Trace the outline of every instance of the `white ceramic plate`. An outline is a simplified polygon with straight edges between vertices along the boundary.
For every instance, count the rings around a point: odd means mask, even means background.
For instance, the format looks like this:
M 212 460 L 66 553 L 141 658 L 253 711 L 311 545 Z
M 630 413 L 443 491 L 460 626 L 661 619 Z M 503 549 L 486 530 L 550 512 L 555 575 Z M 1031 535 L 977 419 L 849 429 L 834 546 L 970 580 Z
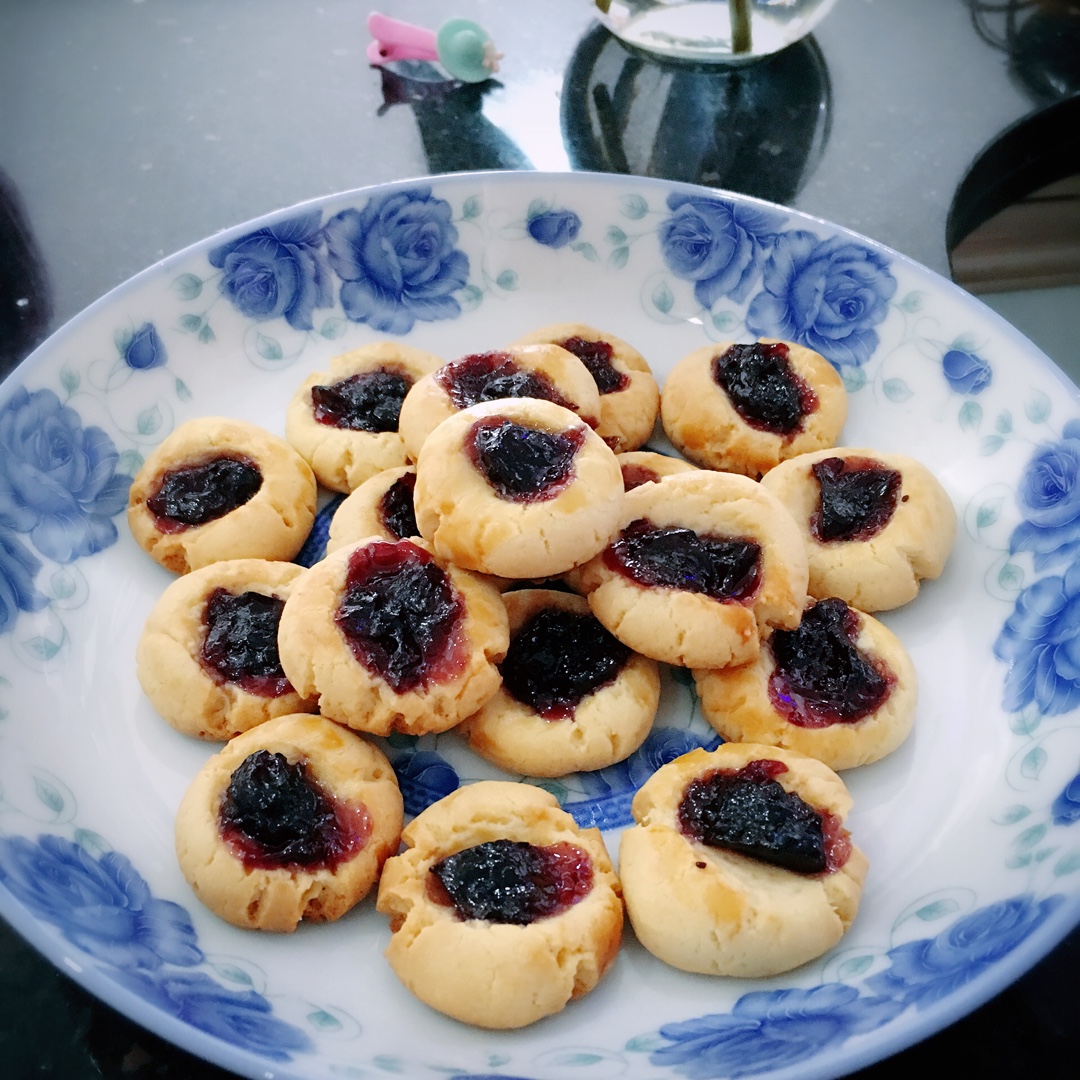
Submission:
M 1020 974 L 1064 936 L 1080 917 L 1080 645 L 1080 406 L 1075 389 L 1029 342 L 957 288 L 893 252 L 823 222 L 740 197 L 640 178 L 528 174 L 461 175 L 358 191 L 307 204 L 224 233 L 158 264 L 98 302 L 41 347 L 0 390 L 0 912 L 58 966 L 137 1022 L 204 1057 L 251 1077 L 496 1075 L 534 1078 L 836 1076 L 889 1054 L 964 1014 Z M 450 358 L 496 346 L 550 321 L 587 321 L 636 343 L 661 377 L 680 356 L 710 341 L 777 335 L 815 346 L 840 368 L 852 396 L 844 442 L 916 455 L 941 477 L 962 523 L 947 571 L 906 608 L 885 617 L 912 653 L 922 684 L 914 735 L 893 757 L 846 775 L 856 801 L 850 828 L 872 863 L 860 915 L 842 944 L 818 962 L 761 983 L 690 976 L 664 967 L 628 938 L 614 968 L 594 993 L 527 1031 L 475 1031 L 425 1009 L 399 985 L 381 956 L 389 931 L 369 900 L 340 922 L 278 937 L 241 932 L 218 921 L 196 902 L 173 860 L 173 813 L 190 779 L 214 748 L 178 735 L 153 713 L 134 679 L 133 654 L 142 621 L 170 579 L 129 537 L 122 512 L 129 478 L 149 450 L 182 421 L 204 414 L 237 415 L 281 433 L 285 403 L 302 378 L 338 352 L 387 334 Z M 614 850 L 632 790 L 656 764 L 708 739 L 687 678 L 668 677 L 657 732 L 629 764 L 550 785 L 581 821 L 601 824 Z M 449 735 L 387 743 L 412 808 L 490 771 Z

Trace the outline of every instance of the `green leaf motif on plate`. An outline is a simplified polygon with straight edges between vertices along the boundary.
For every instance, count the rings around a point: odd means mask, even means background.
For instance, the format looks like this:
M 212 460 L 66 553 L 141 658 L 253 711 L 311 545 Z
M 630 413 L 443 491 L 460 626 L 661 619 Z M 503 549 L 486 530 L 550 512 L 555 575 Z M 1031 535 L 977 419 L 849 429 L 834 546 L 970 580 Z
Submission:
M 920 291 L 912 291 L 906 295 L 899 301 L 897 306 L 903 311 L 910 314 L 918 312 L 923 307 L 923 298 L 924 294 Z
M 629 258 L 629 247 L 623 246 L 613 250 L 608 260 L 608 265 L 613 269 L 621 269 L 626 266 Z
M 215 971 L 223 978 L 230 982 L 235 984 L 249 987 L 253 986 L 253 982 L 249 974 L 241 968 L 235 965 L 227 964 L 215 965 Z
M 180 317 L 178 324 L 181 331 L 188 333 L 194 333 L 200 330 L 203 325 L 203 319 L 201 316 L 189 313 Z
M 57 599 L 62 600 L 70 598 L 76 591 L 75 581 L 71 574 L 65 569 L 59 569 L 51 576 L 50 583 L 53 596 Z
M 518 285 L 518 276 L 515 271 L 508 269 L 501 272 L 496 279 L 496 285 L 505 291 L 513 291 L 517 289 Z
M 121 356 L 126 352 L 134 337 L 133 331 L 128 327 L 117 329 L 114 333 L 114 343 Z
M 1004 825 L 1014 824 L 1030 815 L 1031 811 L 1028 807 L 1021 804 L 1014 804 L 1006 809 L 1001 818 L 997 823 Z
M 57 787 L 36 776 L 34 784 L 35 792 L 39 801 L 55 814 L 59 814 L 64 808 L 65 802 Z
M 271 337 L 258 333 L 256 336 L 256 348 L 259 355 L 264 359 L 271 361 L 276 361 L 282 359 L 283 355 L 283 351 L 278 341 Z
M 65 366 L 60 373 L 60 382 L 67 395 L 73 394 L 79 387 L 81 380 L 80 375 Z
M 385 1071 L 395 1073 L 400 1073 L 404 1072 L 404 1066 L 402 1060 L 396 1056 L 386 1055 L 378 1055 L 372 1059 L 375 1066 Z
M 1003 502 L 1003 498 L 998 497 L 988 500 L 981 505 L 977 511 L 976 520 L 977 528 L 982 529 L 994 524 L 998 520 Z
M 1040 824 L 1024 830 L 1013 843 L 1022 850 L 1031 848 L 1038 844 L 1044 837 L 1047 831 L 1047 826 Z
M 976 352 L 978 347 L 974 337 L 970 334 L 962 334 L 956 338 L 949 347 L 949 351 L 954 350 L 964 352 Z
M 74 839 L 77 844 L 96 859 L 112 850 L 102 836 L 95 831 L 84 828 L 76 828 L 74 832 Z
M 595 248 L 591 243 L 585 242 L 579 242 L 571 245 L 571 249 L 587 258 L 590 262 L 600 262 L 600 257 Z
M 627 195 L 620 198 L 620 205 L 622 213 L 628 218 L 632 220 L 639 220 L 645 216 L 648 212 L 648 204 L 643 197 L 636 195 Z
M 576 1053 L 555 1056 L 552 1060 L 554 1065 L 573 1067 L 585 1065 L 593 1065 L 601 1062 L 605 1060 L 604 1056 L 593 1053 L 578 1052 Z
M 650 1053 L 667 1045 L 667 1041 L 657 1034 L 648 1034 L 635 1037 L 628 1041 L 625 1045 L 625 1050 L 629 1052 L 638 1053 Z
M 979 451 L 982 456 L 989 456 L 997 452 L 1004 444 L 1004 439 L 999 435 L 987 436 L 980 440 Z
M 463 311 L 467 312 L 475 310 L 480 304 L 483 298 L 483 292 L 478 286 L 469 284 L 457 293 L 459 303 Z
M 861 367 L 846 367 L 840 373 L 844 386 L 848 393 L 854 393 L 861 389 L 866 385 L 867 379 L 866 374 Z
M 999 584 L 1004 588 L 1011 590 L 1018 589 L 1022 586 L 1024 578 L 1024 572 L 1017 564 L 1010 562 L 1006 562 L 999 572 L 998 577 Z
M 1020 768 L 1021 775 L 1028 779 L 1036 779 L 1047 762 L 1048 756 L 1046 751 L 1040 747 L 1035 747 L 1025 755 Z
M 466 199 L 463 205 L 462 212 L 463 219 L 467 221 L 476 219 L 482 213 L 482 201 L 479 197 L 474 195 Z
M 189 402 L 192 398 L 192 394 L 186 383 L 178 377 L 175 381 L 175 388 L 178 398 L 184 402 Z
M 1073 851 L 1059 859 L 1052 869 L 1053 874 L 1058 877 L 1075 872 L 1080 869 L 1080 851 Z
M 204 344 L 208 344 L 216 340 L 216 336 L 208 323 L 205 323 L 198 333 L 198 340 Z
M 606 238 L 609 243 L 614 246 L 618 246 L 625 245 L 627 241 L 627 235 L 620 227 L 612 225 L 608 228 L 606 234 Z
M 137 451 L 128 449 L 122 452 L 118 460 L 117 471 L 130 476 L 134 476 L 142 466 L 144 462 L 143 455 Z
M 536 779 L 530 780 L 526 779 L 535 786 L 555 796 L 558 801 L 562 804 L 570 794 L 569 790 L 566 785 L 557 780 L 549 779 Z
M 942 899 L 922 906 L 915 912 L 915 916 L 922 921 L 927 922 L 942 918 L 959 910 L 959 904 L 953 899 Z
M 341 1030 L 343 1026 L 339 1020 L 327 1011 L 322 1009 L 318 1009 L 308 1014 L 307 1019 L 310 1024 L 318 1030 L 327 1032 Z
M 529 222 L 537 217 L 548 212 L 551 208 L 551 204 L 547 201 L 542 199 L 534 199 L 530 203 L 526 212 L 526 217 Z
M 1029 853 L 1008 857 L 1005 861 L 1006 867 L 1010 869 L 1022 869 L 1028 866 L 1032 861 L 1032 855 Z
M 843 981 L 849 979 L 856 978 L 867 970 L 873 963 L 873 957 L 869 955 L 865 955 L 848 960 L 841 964 L 837 972 L 838 980 Z
M 912 392 L 904 380 L 897 378 L 892 378 L 884 381 L 883 386 L 884 393 L 889 400 L 895 403 L 900 403 L 907 400 L 912 396 Z
M 160 409 L 155 405 L 141 412 L 137 419 L 136 425 L 138 433 L 143 436 L 150 436 L 157 432 L 160 428 L 162 424 L 162 415 Z
M 182 300 L 189 301 L 198 297 L 201 293 L 203 285 L 203 280 L 193 273 L 184 273 L 174 279 L 172 286 Z
M 1030 706 L 1020 712 L 1011 715 L 1009 721 L 1010 730 L 1019 735 L 1030 735 L 1037 729 L 1042 720 L 1042 715 L 1035 706 Z
M 21 643 L 27 652 L 37 659 L 43 661 L 52 660 L 60 650 L 60 644 L 43 636 L 36 636 Z
M 995 430 L 1003 435 L 1009 434 L 1013 429 L 1013 424 L 1011 411 L 1005 410 L 997 416 L 995 423 Z
M 721 332 L 725 332 L 732 329 L 738 323 L 738 318 L 733 311 L 720 311 L 712 314 L 712 321 L 715 328 Z
M 343 318 L 339 316 L 331 316 L 325 320 L 320 328 L 319 332 L 322 337 L 328 340 L 333 340 L 341 336 L 344 332 L 348 322 Z
M 982 420 L 983 412 L 982 406 L 977 402 L 968 400 L 964 402 L 959 411 L 958 418 L 961 430 L 972 430 L 977 429 Z
M 664 314 L 669 313 L 674 305 L 674 295 L 666 282 L 662 282 L 654 288 L 651 298 L 653 303 L 657 310 Z
M 1048 395 L 1041 391 L 1035 390 L 1024 406 L 1025 415 L 1030 422 L 1037 424 L 1045 422 L 1051 413 L 1052 403 Z

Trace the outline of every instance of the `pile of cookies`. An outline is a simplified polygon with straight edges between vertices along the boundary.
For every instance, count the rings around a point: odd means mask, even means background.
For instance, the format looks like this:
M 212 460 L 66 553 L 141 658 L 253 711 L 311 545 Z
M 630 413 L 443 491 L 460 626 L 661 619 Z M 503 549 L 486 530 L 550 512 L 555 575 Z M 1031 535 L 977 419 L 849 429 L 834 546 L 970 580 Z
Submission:
M 944 566 L 955 528 L 955 511 L 937 479 L 914 460 L 836 444 L 848 412 L 842 380 L 820 355 L 788 342 L 727 343 L 696 350 L 674 366 L 661 392 L 647 362 L 629 343 L 584 324 L 559 324 L 535 331 L 502 349 L 449 361 L 389 340 L 344 354 L 300 384 L 287 409 L 284 441 L 253 425 L 218 417 L 185 423 L 150 456 L 132 486 L 129 520 L 138 543 L 178 577 L 151 612 L 137 651 L 138 679 L 158 713 L 186 735 L 229 742 L 196 777 L 177 814 L 177 850 L 186 879 L 211 910 L 237 925 L 278 931 L 342 915 L 379 883 L 377 908 L 391 917 L 390 965 L 419 998 L 454 1017 L 486 1027 L 517 1027 L 559 1010 L 597 983 L 618 952 L 625 903 L 639 940 L 660 959 L 686 970 L 757 977 L 789 969 L 832 947 L 854 919 L 867 863 L 842 826 L 851 801 L 836 771 L 879 759 L 904 741 L 915 713 L 916 674 L 901 644 L 871 613 L 907 603 Z M 364 737 L 458 731 L 475 752 L 508 771 L 538 778 L 601 768 L 627 758 L 646 738 L 658 708 L 662 663 L 691 669 L 706 717 L 727 742 L 663 766 L 637 794 L 616 877 L 599 831 L 578 829 L 551 796 L 528 784 L 477 782 L 430 807 L 403 829 L 402 799 L 386 756 Z M 325 557 L 307 570 L 291 563 L 311 530 L 319 487 L 347 494 L 331 522 Z M 682 457 L 641 449 L 658 424 Z

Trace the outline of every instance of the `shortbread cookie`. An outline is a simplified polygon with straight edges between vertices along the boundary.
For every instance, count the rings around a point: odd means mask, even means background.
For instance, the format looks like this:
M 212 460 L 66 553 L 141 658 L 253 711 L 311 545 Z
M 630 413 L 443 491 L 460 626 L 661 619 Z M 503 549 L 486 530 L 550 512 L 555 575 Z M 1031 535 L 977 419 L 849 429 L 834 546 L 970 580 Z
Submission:
M 641 944 L 664 962 L 685 971 L 746 978 L 770 976 L 800 966 L 836 945 L 856 916 L 868 863 L 843 826 L 852 801 L 841 779 L 823 763 L 776 747 L 753 744 L 724 744 L 714 751 L 695 750 L 660 768 L 636 794 L 632 806 L 636 825 L 623 833 L 620 845 L 620 872 L 629 917 Z
M 626 493 L 621 530 L 602 553 L 577 571 L 574 579 L 602 624 L 635 651 L 675 665 L 714 668 L 749 662 L 757 655 L 760 641 L 776 628 L 795 628 L 806 602 L 807 568 L 805 550 L 798 528 L 780 502 L 748 477 L 697 469 L 640 486 Z
M 651 729 L 661 693 L 658 663 L 635 653 L 607 632 L 592 614 L 584 597 L 547 589 L 523 589 L 503 594 L 510 624 L 510 646 L 500 669 L 504 682 L 492 699 L 457 728 L 477 753 L 507 771 L 537 777 L 551 777 L 603 768 L 627 757 L 639 747 Z
M 200 901 L 221 918 L 239 927 L 290 933 L 303 920 L 323 922 L 337 919 L 361 900 L 376 882 L 385 859 L 397 850 L 403 818 L 402 799 L 392 767 L 380 750 L 323 717 L 290 714 L 276 718 L 233 739 L 201 768 L 182 800 L 176 817 L 175 836 L 179 866 Z
M 402 833 L 408 851 L 387 861 L 380 884 L 376 908 L 389 916 L 392 934 L 385 956 L 404 985 L 424 1003 L 458 1020 L 490 1029 L 517 1029 L 562 1010 L 571 1000 L 591 991 L 617 956 L 624 919 L 620 888 L 599 829 L 580 829 L 551 794 L 533 786 L 485 780 L 459 789 L 418 815 Z
M 399 432 L 399 415 L 404 398 L 417 382 L 444 363 L 438 356 L 400 343 L 384 341 L 366 345 L 334 358 L 327 371 L 314 372 L 298 388 L 288 406 L 285 431 L 288 440 L 310 464 L 320 484 L 332 490 L 347 493 L 381 471 L 407 464 L 404 442 Z
M 292 563 L 247 559 L 215 563 L 177 579 L 165 590 L 147 619 L 135 653 L 138 680 L 154 708 L 170 725 L 189 736 L 222 741 L 278 715 L 315 711 L 317 704 L 298 695 L 285 676 L 278 657 L 277 632 L 281 610 L 303 568 Z
M 737 472 L 757 479 L 781 462 L 796 455 L 835 445 L 846 420 L 848 395 L 836 370 L 818 353 L 793 343 L 764 339 L 752 344 L 725 343 L 698 348 L 677 363 L 665 381 L 661 399 L 661 421 L 672 444 L 690 460 L 702 467 Z
M 128 519 L 133 536 L 144 549 L 169 570 L 181 574 L 226 559 L 255 558 L 290 561 L 299 551 L 313 524 L 318 486 L 309 466 L 288 443 L 253 424 L 220 417 L 194 419 L 178 427 L 149 455 L 130 487 Z
M 460 411 L 481 403 L 501 399 L 534 399 L 550 401 L 572 411 L 594 429 L 599 423 L 600 401 L 598 389 L 589 372 L 578 358 L 568 351 L 551 344 L 538 344 L 469 355 L 444 365 L 420 381 L 408 395 L 402 407 L 400 429 L 410 461 L 416 461 L 427 437 L 441 422 Z
M 764 645 L 755 661 L 738 667 L 712 671 L 694 670 L 703 716 L 726 741 L 777 745 L 818 759 L 837 771 L 877 761 L 900 746 L 909 734 L 915 714 L 918 684 L 914 667 L 900 640 L 882 623 L 834 598 L 810 606 L 796 631 L 777 630 Z
M 847 447 L 821 451 L 788 461 L 767 475 L 762 484 L 788 508 L 804 535 L 810 567 L 809 591 L 815 598 L 838 597 L 864 612 L 893 609 L 915 598 L 922 580 L 937 578 L 943 571 L 955 537 L 956 513 L 946 490 L 926 467 L 907 456 Z
M 414 466 L 403 466 L 393 469 L 388 469 L 368 479 L 347 497 L 337 509 L 330 523 L 326 548 L 327 554 L 364 538 L 376 536 L 392 541 L 420 536 L 416 525 L 413 501 L 416 474 Z
M 681 458 L 651 451 L 638 451 L 616 454 L 622 472 L 625 490 L 629 491 L 645 483 L 656 482 L 664 477 L 678 473 L 694 471 L 697 467 Z
M 589 559 L 604 548 L 618 526 L 623 498 L 622 476 L 615 455 L 592 429 L 573 413 L 546 400 L 508 399 L 476 405 L 447 419 L 428 438 L 418 460 L 414 504 L 418 527 L 439 555 L 469 569 L 506 578 L 539 579 L 558 575 Z
M 541 343 L 555 344 L 571 352 L 583 362 L 596 383 L 600 396 L 600 418 L 597 433 L 618 453 L 636 450 L 645 443 L 653 431 L 659 410 L 659 388 L 648 363 L 641 354 L 624 340 L 580 322 L 548 325 L 523 336 L 512 343 L 517 346 Z
M 305 696 L 318 699 L 321 713 L 360 731 L 384 736 L 393 731 L 416 735 L 447 730 L 480 708 L 496 691 L 501 681 L 497 666 L 508 646 L 507 616 L 499 592 L 492 584 L 435 556 L 422 540 L 387 541 L 374 537 L 337 550 L 303 574 L 286 603 L 278 629 L 281 664 L 294 687 Z

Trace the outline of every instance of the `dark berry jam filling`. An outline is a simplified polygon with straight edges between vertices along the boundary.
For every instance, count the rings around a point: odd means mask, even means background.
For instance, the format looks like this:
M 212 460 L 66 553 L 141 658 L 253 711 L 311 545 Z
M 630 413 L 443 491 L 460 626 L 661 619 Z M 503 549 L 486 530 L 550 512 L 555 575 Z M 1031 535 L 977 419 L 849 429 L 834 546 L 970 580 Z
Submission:
M 500 666 L 504 687 L 518 701 L 529 706 L 545 719 L 556 720 L 570 718 L 581 700 L 615 680 L 631 655 L 631 650 L 616 639 L 590 614 L 574 612 L 558 608 L 547 608 L 529 618 L 512 637 L 506 657 Z
M 238 595 L 219 587 L 208 596 L 203 617 L 205 632 L 201 650 L 202 663 L 218 681 L 232 683 L 250 693 L 265 697 L 278 697 L 293 690 L 280 665 L 277 640 L 277 632 L 284 601 L 276 596 L 249 591 Z
M 248 502 L 260 489 L 263 477 L 259 467 L 247 457 L 222 455 L 199 463 L 168 470 L 162 476 L 155 491 L 147 500 L 147 507 L 154 516 L 159 529 L 166 533 L 175 533 L 216 520 Z
M 850 840 L 833 814 L 816 809 L 778 783 L 774 777 L 788 771 L 783 762 L 767 759 L 752 761 L 738 771 L 718 769 L 688 783 L 677 813 L 681 830 L 695 840 L 803 874 L 818 874 L 842 867 L 850 852 Z
M 873 537 L 887 525 L 896 509 L 901 486 L 901 476 L 899 471 L 885 467 L 871 459 L 830 457 L 813 464 L 812 470 L 820 488 L 819 509 L 811 516 L 810 529 L 818 541 L 864 541 Z
M 354 807 L 336 800 L 321 787 L 304 761 L 290 763 L 283 754 L 260 750 L 248 756 L 233 773 L 219 809 L 219 828 L 228 847 L 247 867 L 268 869 L 294 867 L 332 870 L 361 850 L 371 835 L 372 822 L 365 806 Z
M 414 471 L 404 474 L 391 485 L 380 500 L 378 514 L 384 525 L 396 538 L 401 539 L 420 535 L 415 517 L 414 502 L 414 493 L 416 478 Z
M 402 371 L 389 367 L 382 367 L 368 372 L 362 372 L 330 385 L 315 385 L 311 391 L 314 418 L 317 422 L 340 429 L 378 433 L 397 431 L 402 402 L 413 384 L 411 378 Z
M 541 847 L 524 842 L 502 839 L 482 843 L 449 856 L 431 866 L 427 894 L 436 902 L 453 907 L 462 920 L 476 919 L 505 924 L 524 925 L 558 914 L 579 901 L 591 890 L 593 878 L 592 861 L 588 854 L 572 844 L 564 843 Z
M 644 466 L 636 464 L 625 464 L 621 466 L 624 488 L 627 492 L 646 483 L 659 481 L 660 477 L 655 471 Z
M 784 436 L 792 436 L 799 431 L 805 417 L 817 409 L 818 403 L 816 395 L 791 367 L 789 347 L 783 343 L 759 344 L 736 344 L 712 360 L 712 375 L 714 380 L 726 393 L 738 415 L 751 427 Z
M 627 374 L 616 369 L 612 363 L 614 351 L 610 343 L 602 340 L 591 341 L 575 336 L 558 343 L 563 348 L 577 356 L 589 371 L 593 378 L 601 395 L 622 391 L 631 383 Z
M 502 351 L 470 355 L 445 365 L 436 372 L 435 379 L 458 409 L 465 409 L 482 402 L 511 398 L 533 398 L 547 400 L 574 411 L 577 407 L 563 396 L 545 374 L 521 368 L 510 354 Z
M 397 693 L 406 692 L 455 677 L 463 668 L 466 660 L 464 633 L 465 605 L 446 574 L 425 550 L 405 540 L 394 543 L 377 541 L 356 549 L 350 557 L 344 592 L 334 617 L 359 664 L 383 678 Z
M 740 602 L 750 598 L 757 588 L 760 575 L 760 546 L 750 539 L 723 537 L 697 533 L 691 529 L 674 527 L 657 527 L 646 519 L 637 519 L 628 525 L 604 553 L 605 564 L 641 585 L 665 587 L 706 595 L 716 600 Z
M 858 633 L 858 618 L 843 600 L 832 598 L 818 602 L 805 612 L 798 628 L 791 631 L 776 631 L 768 643 L 777 664 L 769 682 L 769 692 L 774 708 L 791 723 L 801 727 L 815 728 L 840 723 L 853 723 L 873 713 L 886 699 L 895 679 L 882 662 L 873 662 L 855 643 Z
M 466 450 L 474 464 L 502 499 L 517 502 L 537 502 L 553 499 L 569 485 L 575 474 L 574 461 L 586 438 L 584 427 L 575 427 L 563 432 L 554 433 L 528 427 L 503 418 L 493 416 L 484 418 L 474 423 L 465 440 Z

